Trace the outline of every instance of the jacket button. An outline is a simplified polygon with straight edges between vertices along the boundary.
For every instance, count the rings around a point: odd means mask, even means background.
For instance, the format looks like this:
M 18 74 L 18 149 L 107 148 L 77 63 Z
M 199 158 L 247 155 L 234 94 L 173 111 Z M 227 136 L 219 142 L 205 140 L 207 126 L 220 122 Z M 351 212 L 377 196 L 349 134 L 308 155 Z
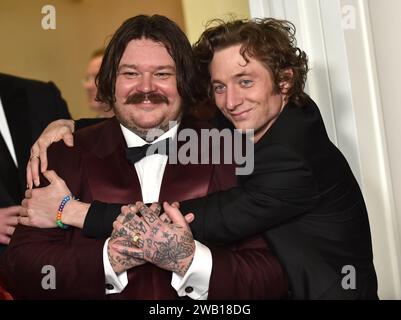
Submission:
M 188 294 L 193 292 L 193 287 L 189 286 L 185 288 L 185 292 L 188 293 Z
M 107 285 L 105 286 L 107 290 L 113 290 L 114 288 L 114 286 L 113 285 L 108 283 L 109 284 L 105 284 Z

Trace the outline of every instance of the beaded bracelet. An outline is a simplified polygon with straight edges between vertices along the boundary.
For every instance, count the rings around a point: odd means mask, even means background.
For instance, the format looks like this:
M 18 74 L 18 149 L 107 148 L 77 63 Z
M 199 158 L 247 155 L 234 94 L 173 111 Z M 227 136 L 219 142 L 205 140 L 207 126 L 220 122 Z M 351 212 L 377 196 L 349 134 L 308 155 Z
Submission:
M 69 226 L 63 223 L 61 220 L 63 210 L 66 204 L 69 200 L 73 199 L 73 197 L 69 195 L 68 195 L 66 196 L 65 196 L 60 204 L 60 205 L 57 212 L 56 219 L 56 223 L 58 227 L 63 229 L 67 229 Z

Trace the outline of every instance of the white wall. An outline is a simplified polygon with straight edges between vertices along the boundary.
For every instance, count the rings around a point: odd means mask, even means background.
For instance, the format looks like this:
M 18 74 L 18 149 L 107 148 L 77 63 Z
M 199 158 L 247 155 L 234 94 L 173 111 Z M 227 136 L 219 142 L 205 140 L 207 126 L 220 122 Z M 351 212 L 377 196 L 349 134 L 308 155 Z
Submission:
M 394 194 L 395 205 L 397 212 L 397 223 L 401 231 L 401 125 L 401 21 L 401 1 L 397 0 L 380 0 L 382 1 L 369 0 L 370 14 L 372 29 L 372 33 L 377 66 L 377 71 L 383 111 L 383 116 L 385 132 L 387 140 L 387 147 Z
M 386 134 L 386 126 L 384 120 L 383 94 L 380 89 L 382 85 L 380 81 L 377 65 L 376 53 L 377 47 L 373 39 L 373 27 L 370 17 L 373 12 L 367 0 L 340 0 L 341 6 L 355 11 L 355 27 L 344 31 L 344 36 L 347 53 L 352 99 L 356 121 L 362 177 L 362 189 L 367 203 L 372 232 L 373 247 L 376 270 L 378 274 L 379 286 L 379 294 L 382 299 L 401 299 L 401 282 L 400 278 L 401 270 L 401 245 L 399 239 L 398 213 L 395 206 L 395 191 L 393 187 L 394 176 L 391 174 L 388 148 L 389 144 Z

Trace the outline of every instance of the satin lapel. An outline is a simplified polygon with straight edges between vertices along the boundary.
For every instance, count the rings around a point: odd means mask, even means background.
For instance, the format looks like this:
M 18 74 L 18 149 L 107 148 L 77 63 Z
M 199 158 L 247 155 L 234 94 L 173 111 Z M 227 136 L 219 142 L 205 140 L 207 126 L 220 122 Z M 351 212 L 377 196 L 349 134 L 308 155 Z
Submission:
M 90 153 L 85 160 L 85 170 L 88 175 L 88 180 L 93 199 L 105 202 L 110 202 L 127 204 L 137 201 L 142 201 L 142 196 L 138 177 L 134 166 L 129 163 L 125 156 L 125 150 L 126 144 L 117 120 L 108 120 L 109 122 L 102 129 L 97 140 L 94 145 Z
M 133 203 L 136 201 L 142 201 L 142 198 L 139 181 L 134 167 L 127 162 L 123 157 L 124 155 L 123 150 L 117 150 L 114 152 L 101 159 L 94 156 L 88 156 L 85 162 L 85 171 L 88 176 L 87 180 L 90 188 L 93 199 L 105 202 L 118 203 L 124 204 Z
M 8 84 L 4 84 L 7 88 L 3 87 L 1 98 L 13 142 L 18 164 L 18 168 L 21 191 L 22 193 L 25 189 L 26 181 L 25 177 L 26 165 L 28 161 L 30 152 L 30 148 L 33 142 L 32 137 L 30 118 L 30 111 L 28 99 L 25 91 L 19 88 L 16 88 Z
M 168 160 L 165 170 L 160 190 L 159 201 L 181 201 L 201 197 L 207 194 L 213 173 L 213 165 L 209 164 L 205 165 L 195 164 L 189 164 L 185 165 L 177 164 L 169 164 Z M 185 128 L 192 128 L 193 122 L 184 120 L 178 132 Z M 177 152 L 182 145 L 187 142 L 178 141 Z

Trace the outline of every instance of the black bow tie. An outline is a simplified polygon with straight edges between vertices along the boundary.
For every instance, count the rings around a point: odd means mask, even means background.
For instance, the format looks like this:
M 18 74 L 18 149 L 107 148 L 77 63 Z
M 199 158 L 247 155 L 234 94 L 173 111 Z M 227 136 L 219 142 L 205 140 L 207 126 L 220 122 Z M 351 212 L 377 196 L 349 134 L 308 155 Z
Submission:
M 126 148 L 126 156 L 129 161 L 133 164 L 134 164 L 142 159 L 147 156 L 154 154 L 161 154 L 168 155 L 169 153 L 169 146 L 171 138 L 167 138 L 152 144 L 148 143 L 142 146 Z M 152 146 L 151 150 L 148 149 Z

